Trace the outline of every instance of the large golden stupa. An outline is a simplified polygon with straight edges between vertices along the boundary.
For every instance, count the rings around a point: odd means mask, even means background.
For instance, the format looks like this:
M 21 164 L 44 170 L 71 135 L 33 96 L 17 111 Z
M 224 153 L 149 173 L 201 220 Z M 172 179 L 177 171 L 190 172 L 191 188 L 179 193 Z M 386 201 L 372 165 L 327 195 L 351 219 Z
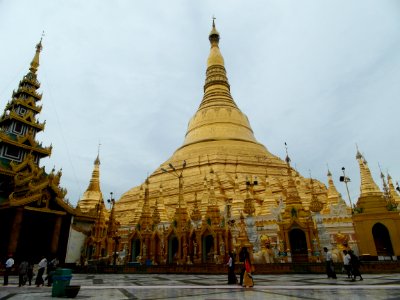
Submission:
M 183 145 L 176 150 L 174 154 L 150 175 L 148 179 L 149 204 L 152 212 L 157 204 L 162 222 L 171 222 L 179 202 L 191 214 L 195 202 L 199 204 L 203 217 L 211 198 L 228 218 L 239 219 L 241 212 L 246 213 L 245 200 L 251 198 L 255 209 L 254 216 L 268 217 L 281 200 L 286 201 L 289 175 L 287 162 L 269 152 L 266 147 L 258 142 L 255 137 L 247 117 L 238 107 L 231 95 L 223 58 L 219 46 L 220 36 L 213 21 L 213 26 L 209 36 L 211 47 L 208 59 L 203 98 L 197 111 L 189 122 Z M 116 216 L 122 225 L 131 226 L 137 224 L 142 211 L 145 187 L 137 186 L 124 193 L 115 206 Z M 302 177 L 296 170 L 290 169 L 303 206 L 307 211 L 312 197 L 311 192 L 310 179 Z M 313 180 L 313 190 L 321 202 L 326 203 L 327 190 L 324 184 Z M 178 177 L 181 172 L 183 200 L 179 201 L 179 188 Z

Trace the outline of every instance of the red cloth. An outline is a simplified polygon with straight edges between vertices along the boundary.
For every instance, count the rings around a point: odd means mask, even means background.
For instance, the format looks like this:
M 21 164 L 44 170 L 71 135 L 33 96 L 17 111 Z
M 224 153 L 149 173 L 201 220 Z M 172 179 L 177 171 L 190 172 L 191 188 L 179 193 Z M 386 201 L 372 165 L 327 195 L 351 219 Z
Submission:
M 251 266 L 250 262 L 246 259 L 245 262 L 245 269 L 247 273 L 251 273 Z

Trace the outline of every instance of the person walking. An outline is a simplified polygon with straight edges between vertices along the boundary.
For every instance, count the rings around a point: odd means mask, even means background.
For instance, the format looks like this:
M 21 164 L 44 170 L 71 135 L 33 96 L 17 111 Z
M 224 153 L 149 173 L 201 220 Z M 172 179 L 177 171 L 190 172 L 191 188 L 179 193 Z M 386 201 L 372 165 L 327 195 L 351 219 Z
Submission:
M 357 276 L 359 276 L 361 281 L 363 280 L 362 276 L 359 270 L 360 266 L 360 262 L 358 257 L 356 256 L 352 250 L 349 250 L 349 254 L 351 258 L 350 261 L 351 268 L 353 277 L 352 281 L 355 281 Z
M 39 268 L 38 273 L 36 277 L 35 283 L 37 287 L 45 285 L 44 284 L 43 275 L 47 266 L 47 259 L 44 257 L 42 257 L 41 261 L 39 263 Z
M 53 280 L 53 275 L 55 271 L 58 266 L 59 262 L 56 256 L 55 258 L 48 263 L 47 268 L 47 286 L 52 286 Z
M 28 266 L 29 265 L 27 261 L 25 260 L 23 260 L 19 265 L 18 271 L 19 279 L 19 287 L 23 286 L 25 285 L 27 280 Z
M 352 277 L 351 270 L 351 264 L 350 266 L 351 257 L 347 250 L 343 250 L 344 257 L 343 255 L 344 270 L 346 271 L 348 278 L 350 278 Z
M 229 252 L 229 259 L 227 264 L 228 268 L 228 284 L 237 284 L 237 279 L 235 273 L 235 267 L 234 256 L 232 252 Z
M 14 264 L 14 260 L 11 254 L 10 254 L 8 258 L 5 263 L 4 281 L 3 285 L 5 286 L 8 285 L 8 278 L 11 272 L 12 268 Z
M 247 248 L 243 246 L 239 253 L 239 262 L 241 263 L 240 268 L 240 286 L 243 286 L 243 279 L 245 271 L 245 266 L 244 264 L 246 256 L 247 250 Z
M 253 268 L 251 263 L 250 256 L 249 252 L 246 252 L 245 263 L 244 261 L 245 269 L 245 270 L 243 278 L 243 286 L 247 288 L 255 286 L 254 285 L 254 283 L 252 274 L 252 270 Z
M 330 278 L 337 279 L 336 272 L 335 274 L 334 266 L 333 262 L 332 255 L 331 251 L 328 251 L 327 247 L 324 247 L 323 249 L 326 254 L 325 261 L 326 259 L 326 273 L 329 279 Z
M 32 279 L 34 274 L 33 273 L 33 265 L 31 261 L 28 261 L 27 277 L 27 280 L 29 284 L 30 287 L 31 285 Z

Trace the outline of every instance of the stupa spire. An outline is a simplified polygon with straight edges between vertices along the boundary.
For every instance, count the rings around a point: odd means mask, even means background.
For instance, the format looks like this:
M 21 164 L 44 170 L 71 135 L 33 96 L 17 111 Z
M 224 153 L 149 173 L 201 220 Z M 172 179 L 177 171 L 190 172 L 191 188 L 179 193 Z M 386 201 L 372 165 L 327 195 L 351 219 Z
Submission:
M 340 195 L 336 188 L 335 184 L 334 184 L 330 170 L 329 169 L 327 174 L 328 180 L 328 192 L 327 190 L 328 202 L 330 204 L 337 204 L 340 197 Z
M 356 158 L 359 164 L 360 170 L 361 183 L 360 188 L 360 197 L 370 195 L 382 195 L 382 193 L 378 186 L 373 179 L 369 168 L 365 159 L 358 149 L 357 150 Z
M 145 191 L 143 205 L 139 222 L 142 231 L 151 229 L 151 225 L 153 222 L 149 201 L 149 180 L 150 179 L 146 178 L 145 185 Z
M 87 191 L 101 192 L 100 187 L 100 165 L 99 152 L 94 162 L 94 167 L 92 172 L 92 176 L 88 187 L 86 191 L 89 192 Z
M 388 175 L 387 173 L 387 182 L 388 180 L 389 191 L 390 195 L 397 205 L 399 205 L 400 203 L 400 197 L 396 190 L 396 189 L 393 183 L 392 178 L 389 173 Z
M 210 52 L 207 61 L 207 65 L 206 78 L 204 86 L 204 95 L 198 110 L 189 123 L 185 139 L 184 144 L 178 151 L 187 146 L 203 142 L 227 140 L 244 141 L 258 144 L 255 138 L 247 117 L 239 110 L 230 93 L 230 87 L 224 65 L 224 60 L 219 47 L 220 35 L 215 26 L 215 21 L 213 18 L 212 28 L 209 36 L 210 46 Z
M 94 162 L 94 165 L 91 178 L 88 187 L 78 202 L 78 206 L 82 212 L 86 213 L 93 209 L 97 209 L 101 206 L 104 206 L 104 202 L 102 193 L 100 187 L 100 165 L 99 152 Z
M 290 158 L 288 152 L 287 144 L 285 141 L 286 154 L 286 158 L 288 178 L 287 189 L 286 207 L 295 206 L 297 207 L 295 208 L 302 208 L 302 204 L 294 179 L 293 180 L 292 168 L 290 164 L 291 159 Z
M 36 52 L 32 61 L 30 65 L 31 65 L 30 69 L 29 69 L 32 73 L 36 73 L 39 66 L 39 59 L 40 53 L 43 47 L 42 46 L 42 39 L 44 35 L 44 31 L 42 35 L 42 36 L 39 42 L 36 46 Z
M 323 203 L 319 201 L 317 194 L 315 193 L 314 186 L 314 180 L 313 180 L 310 175 L 310 180 L 311 198 L 312 198 L 310 204 L 310 210 L 315 213 L 319 213 L 323 208 Z

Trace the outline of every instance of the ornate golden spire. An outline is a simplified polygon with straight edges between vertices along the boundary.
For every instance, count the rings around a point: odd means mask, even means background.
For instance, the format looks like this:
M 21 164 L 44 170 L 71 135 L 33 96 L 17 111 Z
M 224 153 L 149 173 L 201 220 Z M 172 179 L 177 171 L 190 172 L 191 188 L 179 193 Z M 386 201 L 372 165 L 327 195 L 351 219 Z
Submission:
M 287 168 L 288 178 L 288 183 L 286 193 L 287 191 L 286 207 L 291 206 L 289 205 L 294 205 L 298 206 L 298 205 L 302 206 L 302 203 L 295 182 L 293 178 L 291 165 L 290 164 L 291 160 L 288 153 L 287 143 L 285 141 L 286 157 Z
M 152 217 L 153 225 L 158 225 L 161 221 L 160 213 L 159 212 L 158 207 L 158 203 L 157 199 L 156 199 Z
M 196 222 L 200 221 L 202 217 L 201 212 L 198 206 L 198 202 L 197 193 L 195 193 L 194 198 L 195 196 L 194 203 L 194 204 L 192 212 L 190 216 L 191 220 L 195 222 Z
M 387 203 L 382 192 L 374 181 L 373 179 L 366 161 L 357 148 L 357 153 L 356 157 L 358 161 L 360 169 L 361 182 L 360 187 L 360 194 L 359 198 L 357 202 L 357 208 L 362 210 L 362 212 L 388 212 Z
M 208 67 L 216 65 L 224 66 L 224 60 L 221 53 L 220 54 L 219 45 L 220 36 L 218 31 L 216 30 L 214 18 L 213 20 L 212 29 L 209 35 L 209 38 L 211 46 L 210 54 L 208 58 L 207 64 L 207 68 Z
M 361 181 L 360 190 L 360 197 L 368 195 L 382 195 L 382 193 L 378 186 L 373 179 L 369 168 L 365 159 L 361 154 L 357 148 L 357 151 L 356 158 L 359 164 L 360 170 Z
M 99 154 L 98 154 L 94 162 L 94 167 L 89 185 L 86 191 L 90 191 L 101 192 L 100 187 L 100 172 L 99 168 L 100 164 Z
M 140 226 L 142 231 L 149 230 L 151 230 L 151 225 L 153 222 L 152 215 L 150 210 L 149 199 L 149 180 L 150 179 L 146 178 L 145 185 L 145 189 L 144 200 L 140 218 L 139 221 Z
M 92 172 L 92 176 L 88 188 L 78 202 L 78 206 L 84 214 L 102 205 L 104 206 L 104 202 L 102 193 L 100 187 L 100 172 L 99 168 L 100 164 L 99 153 L 94 162 L 94 167 Z
M 340 195 L 336 188 L 334 184 L 330 170 L 329 169 L 327 174 L 328 180 L 328 189 L 327 193 L 328 199 L 328 205 L 332 204 L 336 205 L 337 204 L 340 197 Z
M 213 24 L 209 37 L 211 47 L 209 56 L 207 62 L 207 68 L 203 99 L 198 110 L 189 123 L 185 139 L 184 144 L 177 152 L 181 149 L 193 144 L 204 142 L 226 140 L 244 141 L 258 144 L 255 138 L 247 117 L 239 110 L 230 93 L 230 88 L 224 65 L 224 60 L 220 51 L 219 46 L 220 35 L 216 29 L 214 19 Z
M 312 198 L 310 204 L 310 211 L 317 213 L 319 213 L 323 208 L 323 203 L 319 201 L 319 200 L 314 190 L 314 182 L 310 175 L 310 180 L 311 194 Z
M 33 73 L 36 73 L 39 66 L 39 56 L 42 49 L 42 40 L 44 33 L 43 33 L 39 43 L 36 46 L 36 52 L 33 59 L 31 63 L 31 66 L 29 70 Z
M 391 174 L 387 174 L 388 185 L 389 187 L 389 192 L 392 199 L 399 205 L 400 203 L 400 197 L 395 188 L 393 183 L 392 178 L 390 175 Z

